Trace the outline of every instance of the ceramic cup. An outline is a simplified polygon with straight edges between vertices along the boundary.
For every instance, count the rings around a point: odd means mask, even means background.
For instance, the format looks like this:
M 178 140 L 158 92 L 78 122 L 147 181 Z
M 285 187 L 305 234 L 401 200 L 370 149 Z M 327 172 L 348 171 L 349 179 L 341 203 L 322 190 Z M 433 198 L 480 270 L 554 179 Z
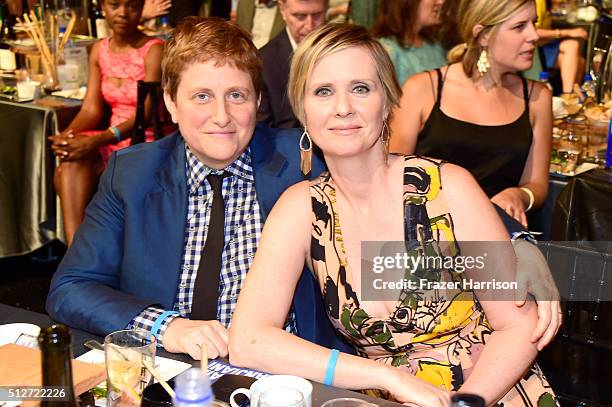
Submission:
M 298 376 L 286 375 L 275 375 L 259 379 L 252 384 L 249 389 L 241 388 L 234 390 L 230 396 L 230 403 L 231 407 L 239 407 L 239 403 L 235 401 L 235 396 L 239 394 L 245 395 L 250 401 L 251 407 L 257 407 L 259 396 L 267 390 L 274 388 L 288 388 L 295 389 L 301 392 L 305 401 L 306 407 L 312 407 L 312 394 L 313 388 L 311 383 L 307 380 Z

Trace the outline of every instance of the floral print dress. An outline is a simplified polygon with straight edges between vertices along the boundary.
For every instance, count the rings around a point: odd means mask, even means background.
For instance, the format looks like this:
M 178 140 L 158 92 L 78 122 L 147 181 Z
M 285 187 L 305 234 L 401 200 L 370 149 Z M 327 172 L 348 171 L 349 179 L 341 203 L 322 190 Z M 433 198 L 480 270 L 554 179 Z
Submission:
M 329 173 L 324 173 L 312 182 L 310 189 L 313 212 L 312 219 L 311 260 L 314 274 L 320 285 L 328 316 L 338 331 L 354 346 L 360 355 L 402 369 L 434 385 L 453 391 L 459 389 L 471 372 L 492 330 L 473 292 L 457 289 L 453 296 L 441 295 L 434 290 L 403 290 L 394 311 L 386 318 L 373 317 L 362 308 L 354 290 L 343 241 L 340 221 L 336 207 L 336 189 Z M 459 250 L 454 238 L 452 218 L 447 211 L 431 216 L 433 203 L 442 188 L 440 173 L 441 162 L 407 155 L 405 159 L 403 192 L 405 224 L 404 229 L 406 249 L 439 252 L 444 245 L 451 255 L 457 255 Z M 557 406 L 556 397 L 538 366 L 534 364 L 525 373 L 519 382 L 498 402 L 496 406 Z M 426 278 L 435 280 L 460 278 L 451 271 L 422 271 L 416 278 L 424 277 L 421 273 L 430 273 Z M 378 390 L 369 392 L 380 397 L 392 399 L 389 394 Z M 436 206 L 439 212 L 441 199 Z

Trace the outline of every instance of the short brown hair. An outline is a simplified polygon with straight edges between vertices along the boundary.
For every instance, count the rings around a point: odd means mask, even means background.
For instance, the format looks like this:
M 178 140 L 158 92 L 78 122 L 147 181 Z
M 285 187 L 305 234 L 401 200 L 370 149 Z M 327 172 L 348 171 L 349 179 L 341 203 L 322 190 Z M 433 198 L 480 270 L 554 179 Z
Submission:
M 372 28 L 372 34 L 376 37 L 390 37 L 396 40 L 403 47 L 410 46 L 412 41 L 416 38 L 410 38 L 413 34 L 412 30 L 416 22 L 419 6 L 422 0 L 388 0 L 380 2 L 378 16 Z M 417 34 L 428 42 L 435 42 L 436 27 L 425 27 Z
M 290 103 L 296 116 L 302 123 L 306 123 L 304 100 L 308 80 L 317 62 L 323 58 L 335 52 L 354 47 L 364 47 L 370 54 L 375 64 L 378 77 L 382 85 L 385 97 L 385 105 L 389 112 L 388 120 L 391 120 L 392 108 L 399 105 L 402 91 L 397 79 L 394 66 L 388 54 L 380 43 L 370 35 L 367 29 L 353 24 L 334 24 L 325 25 L 311 33 L 301 42 L 296 50 L 292 59 L 288 87 L 288 95 Z
M 229 64 L 249 74 L 252 80 L 257 96 L 261 89 L 261 63 L 256 49 L 247 33 L 235 25 L 220 18 L 204 18 L 191 16 L 183 19 L 173 31 L 171 39 L 166 43 L 161 63 L 162 69 L 162 87 L 174 101 L 180 81 L 182 72 L 191 64 L 205 62 L 213 60 L 219 65 Z

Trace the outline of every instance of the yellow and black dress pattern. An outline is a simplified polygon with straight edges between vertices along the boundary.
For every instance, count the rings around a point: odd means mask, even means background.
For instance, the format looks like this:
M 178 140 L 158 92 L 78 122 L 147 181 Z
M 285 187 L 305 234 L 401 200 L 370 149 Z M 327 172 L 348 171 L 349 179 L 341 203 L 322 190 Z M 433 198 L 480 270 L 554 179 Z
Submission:
M 340 220 L 336 208 L 336 192 L 330 173 L 324 173 L 311 183 L 312 223 L 311 256 L 313 271 L 320 285 L 328 316 L 338 331 L 354 346 L 360 355 L 403 369 L 420 378 L 450 391 L 458 389 L 469 376 L 492 330 L 472 291 L 457 290 L 449 296 L 447 290 L 443 296 L 435 290 L 402 290 L 396 306 L 387 318 L 373 317 L 362 308 L 353 286 L 343 242 Z M 433 205 L 441 189 L 440 162 L 408 155 L 405 159 L 403 192 L 404 200 L 404 230 L 406 250 L 411 253 L 458 255 L 458 249 L 454 236 L 452 219 L 441 199 Z M 553 392 L 538 366 L 534 364 L 517 384 L 498 402 L 497 406 L 530 406 L 545 407 L 558 405 Z M 451 271 L 419 269 L 411 278 L 426 278 L 430 280 L 458 280 L 458 276 Z M 388 394 L 378 392 L 378 396 L 389 398 Z

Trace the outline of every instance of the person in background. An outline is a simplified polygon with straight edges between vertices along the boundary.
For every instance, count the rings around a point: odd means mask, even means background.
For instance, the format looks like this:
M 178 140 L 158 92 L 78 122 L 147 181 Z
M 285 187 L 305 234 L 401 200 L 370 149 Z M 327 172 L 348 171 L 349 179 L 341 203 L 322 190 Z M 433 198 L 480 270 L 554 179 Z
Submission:
M 332 23 L 348 22 L 349 16 L 349 12 L 350 0 L 329 0 L 329 7 L 327 13 L 327 21 Z
M 95 43 L 90 51 L 87 90 L 82 106 L 78 114 L 62 132 L 50 138 L 52 151 L 61 161 L 54 174 L 54 185 L 60 199 L 66 242 L 70 247 L 74 235 L 84 216 L 85 207 L 95 192 L 99 178 L 107 163 L 111 153 L 130 145 L 130 138 L 134 125 L 137 100 L 137 80 L 156 82 L 161 79 L 161 57 L 163 46 L 162 40 L 145 36 L 138 28 L 143 7 L 143 0 L 102 0 L 102 8 L 113 36 Z M 110 126 L 105 130 L 94 130 L 102 118 L 105 104 L 111 107 Z M 148 99 L 145 106 L 147 114 L 151 112 L 151 103 Z M 147 133 L 147 141 L 154 137 Z
M 354 24 L 370 29 L 374 23 L 377 17 L 379 8 L 383 0 L 350 0 L 350 21 Z
M 236 24 L 247 32 L 251 33 L 253 42 L 258 49 L 262 48 L 271 39 L 277 36 L 285 27 L 285 25 L 279 9 L 277 0 L 239 0 L 236 12 Z
M 453 292 L 412 288 L 384 291 L 384 302 L 366 281 L 377 271 L 368 267 L 368 256 L 363 254 L 363 242 L 402 242 L 416 252 L 455 257 L 454 242 L 461 242 L 462 256 L 469 241 L 495 242 L 502 249 L 489 257 L 480 277 L 493 270 L 498 277 L 517 269 L 507 233 L 493 206 L 468 172 L 459 167 L 422 157 L 389 155 L 386 144 L 390 137 L 388 123 L 402 94 L 391 61 L 382 46 L 362 26 L 329 24 L 314 32 L 296 50 L 292 64 L 288 95 L 296 114 L 305 125 L 304 137 L 322 150 L 328 169 L 316 179 L 291 186 L 278 200 L 266 222 L 256 256 L 242 289 L 230 331 L 229 351 L 231 364 L 278 374 L 292 374 L 350 389 L 371 389 L 381 397 L 421 407 L 448 407 L 451 391 L 480 394 L 488 405 L 520 406 L 555 405 L 555 396 L 534 360 L 538 352 L 530 337 L 537 319 L 534 301 L 518 309 L 511 301 L 489 297 L 480 290 L 459 289 Z M 344 354 L 299 339 L 283 331 L 284 314 L 290 309 L 293 290 L 302 272 L 304 262 L 317 278 L 327 312 L 336 329 L 357 349 L 358 356 Z M 431 272 L 434 281 L 455 281 L 457 270 L 419 270 L 415 280 Z
M 403 84 L 405 80 L 417 73 L 441 67 L 447 63 L 446 52 L 442 46 L 436 41 L 436 27 L 440 22 L 440 13 L 444 0 L 396 0 L 382 2 L 377 19 L 372 29 L 373 35 L 378 38 L 389 54 L 394 64 L 399 82 Z
M 548 188 L 548 173 L 552 134 L 551 93 L 544 85 L 526 80 L 518 74 L 531 66 L 539 37 L 535 27 L 536 15 L 535 2 L 531 0 L 461 0 L 458 12 L 459 29 L 465 43 L 457 46 L 450 53 L 451 64 L 443 69 L 414 75 L 403 86 L 404 94 L 390 127 L 395 135 L 390 144 L 390 151 L 430 156 L 451 162 L 469 170 L 492 201 L 521 223 L 527 225 L 526 211 L 544 204 Z
M 164 99 L 173 120 L 178 123 L 179 132 L 152 143 L 141 144 L 114 153 L 74 240 L 53 278 L 46 306 L 50 317 L 72 327 L 101 335 L 122 329 L 141 328 L 151 330 L 166 351 L 187 354 L 200 360 L 202 344 L 207 344 L 208 358 L 227 357 L 227 331 L 241 286 L 257 248 L 262 226 L 275 201 L 285 188 L 304 179 L 298 168 L 298 130 L 277 130 L 256 124 L 257 103 L 261 86 L 261 62 L 248 34 L 233 24 L 218 18 L 185 17 L 175 30 L 165 49 L 162 62 Z M 285 315 L 288 330 L 314 342 L 351 351 L 336 335 L 324 315 L 316 283 L 311 274 L 306 273 L 296 288 L 292 312 Z M 323 168 L 322 163 L 314 159 L 312 170 L 317 175 Z
M 169 9 L 172 7 L 172 0 L 144 0 L 144 4 L 142 13 L 141 18 L 142 21 L 148 21 L 167 14 Z
M 575 92 L 575 85 L 580 84 L 584 73 L 585 61 L 581 53 L 582 42 L 588 40 L 588 32 L 582 28 L 551 29 L 551 24 L 550 17 L 547 12 L 546 0 L 536 0 L 538 21 L 537 24 L 537 31 L 540 38 L 539 44 L 543 51 L 544 60 L 542 62 L 544 70 L 550 70 L 556 68 L 560 70 L 562 89 L 563 95 L 569 95 Z M 577 93 L 581 93 L 578 89 Z
M 265 123 L 274 128 L 297 128 L 302 126 L 294 115 L 287 97 L 287 86 L 289 75 L 290 60 L 294 50 L 301 41 L 310 33 L 325 23 L 328 0 L 279 0 L 278 5 L 282 17 L 286 25 L 286 29 L 276 36 L 260 50 L 263 67 L 262 76 L 263 82 L 260 105 L 258 111 L 258 120 Z

